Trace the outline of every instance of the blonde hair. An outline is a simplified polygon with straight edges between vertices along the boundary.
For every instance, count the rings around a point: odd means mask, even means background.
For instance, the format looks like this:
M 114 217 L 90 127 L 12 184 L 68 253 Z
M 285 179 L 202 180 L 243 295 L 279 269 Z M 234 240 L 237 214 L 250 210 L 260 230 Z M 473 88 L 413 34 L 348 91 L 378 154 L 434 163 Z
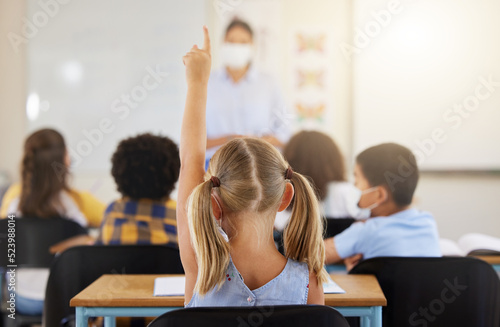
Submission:
M 216 193 L 226 211 L 236 213 L 248 210 L 263 212 L 273 209 L 277 211 L 286 188 L 285 172 L 289 166 L 279 151 L 269 143 L 255 138 L 243 138 L 230 141 L 218 150 L 211 159 L 204 182 L 198 185 L 191 194 L 188 205 L 188 219 L 193 247 L 197 257 L 198 275 L 194 290 L 202 296 L 216 286 L 220 287 L 225 280 L 225 272 L 229 263 L 230 246 L 218 230 L 216 221 L 213 215 L 211 201 L 212 192 Z M 327 274 L 324 268 L 325 252 L 322 236 L 323 226 L 317 198 L 311 185 L 305 177 L 294 172 L 290 180 L 294 187 L 295 193 L 291 219 L 284 233 L 285 256 L 300 262 L 306 262 L 310 271 L 315 271 L 319 283 L 327 282 Z M 221 186 L 214 188 L 210 176 L 217 176 Z

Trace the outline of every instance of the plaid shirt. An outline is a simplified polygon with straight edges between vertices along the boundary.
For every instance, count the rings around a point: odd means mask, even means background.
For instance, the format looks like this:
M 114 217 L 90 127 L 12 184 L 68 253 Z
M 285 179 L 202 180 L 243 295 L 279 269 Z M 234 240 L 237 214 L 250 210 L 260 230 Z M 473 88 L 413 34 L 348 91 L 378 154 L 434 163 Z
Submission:
M 98 238 L 95 244 L 116 245 L 135 244 L 139 245 L 156 244 L 165 244 L 178 246 L 176 220 L 176 202 L 172 200 L 165 202 L 154 201 L 147 199 L 141 199 L 138 201 L 134 201 L 128 198 L 123 198 L 110 204 L 106 210 Z

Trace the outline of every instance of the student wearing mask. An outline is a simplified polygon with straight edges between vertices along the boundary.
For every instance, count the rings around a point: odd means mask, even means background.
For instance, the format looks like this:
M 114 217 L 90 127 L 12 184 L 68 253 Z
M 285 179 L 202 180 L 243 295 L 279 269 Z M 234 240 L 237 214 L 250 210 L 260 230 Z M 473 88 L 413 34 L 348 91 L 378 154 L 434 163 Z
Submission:
M 207 110 L 207 158 L 210 158 L 217 149 L 228 141 L 243 136 L 259 137 L 278 147 L 284 146 L 290 135 L 286 122 L 280 121 L 281 114 L 285 109 L 285 103 L 276 82 L 269 76 L 258 71 L 252 63 L 254 34 L 251 28 L 246 22 L 236 19 L 227 26 L 224 42 L 221 48 L 221 56 L 224 67 L 211 73 L 208 87 Z
M 284 157 L 295 171 L 309 177 L 315 186 L 320 203 L 323 216 L 330 219 L 341 218 L 346 218 L 365 219 L 369 217 L 369 210 L 361 209 L 357 206 L 360 191 L 351 183 L 347 181 L 345 170 L 344 158 L 339 148 L 333 139 L 329 136 L 323 133 L 316 131 L 301 131 L 293 136 L 285 146 L 283 152 Z M 291 213 L 289 209 L 278 213 L 275 224 L 275 228 L 280 231 L 284 229 L 289 219 Z
M 411 207 L 414 192 L 418 183 L 419 173 L 415 157 L 409 149 L 393 143 L 388 143 L 369 148 L 358 155 L 354 169 L 355 184 L 361 191 L 359 207 L 371 210 L 371 218 L 364 222 L 357 222 L 340 234 L 325 240 L 326 264 L 334 263 L 346 258 L 346 265 L 349 271 L 359 260 L 382 256 L 435 257 L 441 256 L 437 226 L 433 216 L 427 212 L 423 212 Z

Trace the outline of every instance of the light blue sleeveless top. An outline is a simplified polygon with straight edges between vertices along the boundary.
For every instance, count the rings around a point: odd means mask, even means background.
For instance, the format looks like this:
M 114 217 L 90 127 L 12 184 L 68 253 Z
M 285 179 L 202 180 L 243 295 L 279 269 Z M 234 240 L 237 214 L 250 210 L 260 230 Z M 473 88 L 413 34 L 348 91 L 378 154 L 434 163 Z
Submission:
M 198 293 L 194 293 L 191 300 L 185 307 L 231 306 L 254 306 L 277 305 L 307 304 L 309 285 L 309 272 L 307 264 L 288 259 L 284 269 L 279 275 L 264 285 L 252 291 L 245 284 L 241 276 L 231 260 L 226 271 L 225 281 L 218 291 L 217 286 L 202 297 Z

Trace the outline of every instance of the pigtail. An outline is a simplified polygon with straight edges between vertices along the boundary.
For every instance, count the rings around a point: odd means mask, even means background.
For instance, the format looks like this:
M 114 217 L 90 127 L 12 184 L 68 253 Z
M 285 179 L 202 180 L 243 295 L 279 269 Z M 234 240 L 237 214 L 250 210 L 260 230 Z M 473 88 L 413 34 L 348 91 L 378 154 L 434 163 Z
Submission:
M 316 195 L 309 181 L 302 175 L 298 173 L 292 173 L 290 179 L 294 187 L 295 194 L 293 202 L 292 214 L 289 223 L 284 232 L 284 243 L 285 255 L 290 258 L 300 262 L 307 262 L 310 271 L 315 271 L 319 283 L 323 283 L 327 281 L 327 274 L 324 268 L 325 256 L 325 251 L 322 234 L 323 234 L 323 223 Z
M 191 238 L 194 250 L 196 254 L 198 267 L 198 275 L 194 290 L 201 295 L 205 294 L 217 285 L 221 286 L 225 279 L 226 270 L 229 263 L 230 254 L 229 250 L 230 246 L 218 229 L 217 224 L 213 215 L 211 203 L 212 181 L 208 180 L 196 187 L 193 191 L 190 197 L 188 207 L 188 219 Z

